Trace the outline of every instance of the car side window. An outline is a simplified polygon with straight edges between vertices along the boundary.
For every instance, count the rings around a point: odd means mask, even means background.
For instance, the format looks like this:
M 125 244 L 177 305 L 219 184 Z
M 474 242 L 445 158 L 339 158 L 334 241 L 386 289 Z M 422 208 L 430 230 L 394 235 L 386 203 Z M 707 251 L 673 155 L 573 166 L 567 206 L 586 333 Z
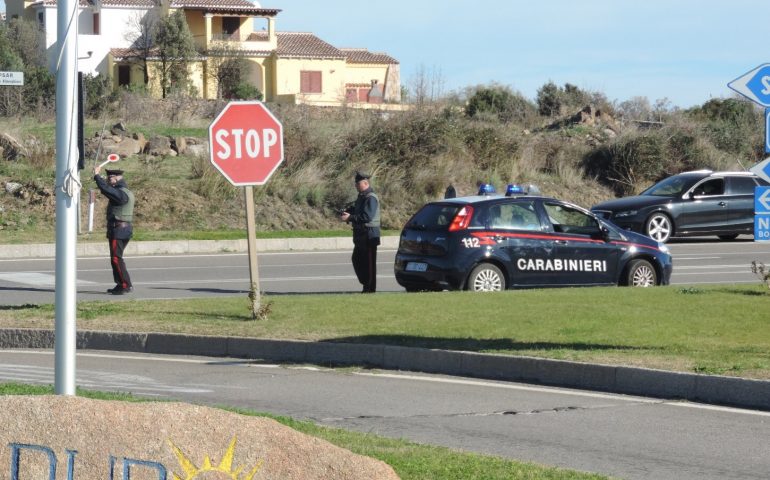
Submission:
M 544 206 L 555 232 L 588 235 L 595 235 L 600 233 L 599 226 L 596 220 L 583 212 L 566 205 L 546 202 Z
M 720 178 L 715 178 L 703 182 L 695 187 L 693 190 L 693 196 L 705 196 L 724 195 L 724 179 Z
M 754 195 L 754 190 L 757 185 L 753 178 L 749 177 L 730 177 L 729 180 L 729 189 L 731 195 Z
M 518 201 L 500 205 L 500 227 L 521 230 L 540 230 L 541 226 L 540 221 L 536 212 L 534 202 L 530 201 Z

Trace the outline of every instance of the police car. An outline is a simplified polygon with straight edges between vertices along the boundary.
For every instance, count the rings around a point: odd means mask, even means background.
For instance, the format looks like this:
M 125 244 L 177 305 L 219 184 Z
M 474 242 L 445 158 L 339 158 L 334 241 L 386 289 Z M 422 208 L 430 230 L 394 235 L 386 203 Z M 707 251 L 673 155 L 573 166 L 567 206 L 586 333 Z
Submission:
M 640 234 L 622 230 L 585 209 L 557 199 L 531 194 L 512 184 L 504 196 L 487 194 L 436 201 L 426 204 L 407 222 L 402 231 L 394 268 L 397 282 L 408 291 L 445 290 L 499 291 L 508 288 L 601 285 L 625 285 L 643 287 L 668 284 L 672 270 L 672 258 L 666 245 Z

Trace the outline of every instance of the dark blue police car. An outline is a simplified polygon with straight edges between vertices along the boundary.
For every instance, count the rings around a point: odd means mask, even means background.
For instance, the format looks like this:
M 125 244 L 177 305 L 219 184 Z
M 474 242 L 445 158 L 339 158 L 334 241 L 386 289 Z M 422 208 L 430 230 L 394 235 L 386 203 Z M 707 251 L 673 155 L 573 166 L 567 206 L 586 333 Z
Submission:
M 513 193 L 505 196 L 484 195 L 447 199 L 426 204 L 407 222 L 402 231 L 394 268 L 397 282 L 408 291 L 445 290 L 499 291 L 507 288 L 580 286 L 587 285 L 626 285 L 643 287 L 668 284 L 672 270 L 672 259 L 666 246 L 648 237 L 621 229 L 580 207 L 553 198 L 527 195 L 510 188 Z

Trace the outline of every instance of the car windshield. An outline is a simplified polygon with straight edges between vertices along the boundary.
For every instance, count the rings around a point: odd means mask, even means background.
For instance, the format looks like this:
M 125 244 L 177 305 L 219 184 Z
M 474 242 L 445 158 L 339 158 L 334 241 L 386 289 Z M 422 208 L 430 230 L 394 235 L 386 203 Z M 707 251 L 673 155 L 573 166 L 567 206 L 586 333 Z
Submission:
M 641 195 L 672 197 L 680 196 L 685 192 L 697 181 L 697 178 L 677 175 L 665 179 L 659 182 L 642 192 Z
M 461 206 L 456 204 L 427 204 L 414 215 L 406 224 L 405 228 L 420 230 L 446 230 Z

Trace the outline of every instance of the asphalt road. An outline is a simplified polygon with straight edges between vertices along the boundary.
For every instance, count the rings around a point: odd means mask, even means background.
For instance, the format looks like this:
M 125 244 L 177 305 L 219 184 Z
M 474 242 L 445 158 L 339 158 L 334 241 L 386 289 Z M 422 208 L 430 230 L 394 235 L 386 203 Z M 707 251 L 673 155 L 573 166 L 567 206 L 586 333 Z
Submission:
M 217 253 L 202 255 L 164 255 L 127 257 L 126 261 L 136 290 L 129 298 L 180 298 L 247 294 L 249 286 L 248 258 L 246 254 Z M 260 253 L 258 258 L 261 290 L 269 294 L 340 292 L 359 292 L 360 287 L 353 272 L 348 251 L 313 252 L 286 252 Z M 759 282 L 749 269 L 752 260 L 758 260 L 770 265 L 770 242 L 754 242 L 750 240 L 727 242 L 695 240 L 682 240 L 670 244 L 674 259 L 673 284 L 745 283 Z M 0 305 L 53 303 L 55 278 L 54 259 L 0 259 Z M 114 286 L 108 258 L 87 257 L 78 259 L 78 300 L 116 299 L 104 292 Z M 396 282 L 393 273 L 394 250 L 380 250 L 378 258 L 378 290 L 384 292 L 404 291 Z
M 628 479 L 766 479 L 770 470 L 770 413 L 707 406 L 645 398 L 452 377 L 370 371 L 328 370 L 298 366 L 280 366 L 240 360 L 94 352 L 80 352 L 77 361 L 77 385 L 88 389 L 131 392 L 138 395 L 213 405 L 227 405 L 309 420 L 331 426 L 448 447 L 610 475 Z M 0 380 L 49 385 L 54 381 L 54 357 L 51 351 L 0 351 Z

